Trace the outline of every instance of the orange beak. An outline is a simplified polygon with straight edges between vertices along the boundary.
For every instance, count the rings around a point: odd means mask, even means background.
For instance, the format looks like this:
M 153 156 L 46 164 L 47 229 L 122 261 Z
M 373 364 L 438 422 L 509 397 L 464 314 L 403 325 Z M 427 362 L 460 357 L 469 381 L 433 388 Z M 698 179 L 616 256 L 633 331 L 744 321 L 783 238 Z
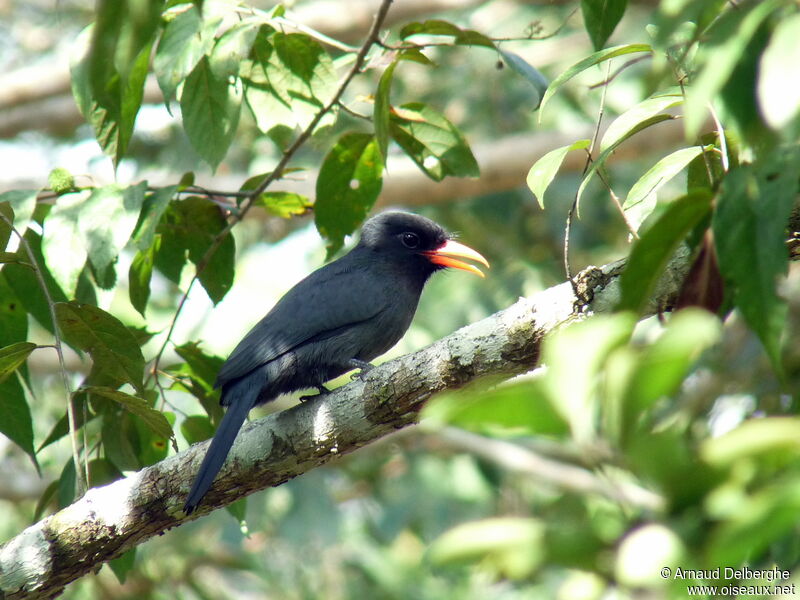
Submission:
M 480 263 L 489 268 L 489 263 L 481 254 L 469 247 L 453 240 L 448 240 L 445 244 L 435 250 L 422 252 L 432 263 L 446 267 L 450 267 L 459 269 L 473 273 L 481 277 L 485 276 L 477 267 L 452 257 L 466 258 Z

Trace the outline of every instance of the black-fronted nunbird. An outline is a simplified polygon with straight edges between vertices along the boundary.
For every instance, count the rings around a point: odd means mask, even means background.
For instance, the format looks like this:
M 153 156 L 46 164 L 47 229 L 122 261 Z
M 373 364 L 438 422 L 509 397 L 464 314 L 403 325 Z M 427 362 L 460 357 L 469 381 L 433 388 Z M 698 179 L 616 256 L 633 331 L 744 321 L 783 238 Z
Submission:
M 215 384 L 221 391 L 221 403 L 227 410 L 212 441 L 187 498 L 184 509 L 187 514 L 194 511 L 217 475 L 249 410 L 284 393 L 315 387 L 324 393 L 323 383 L 355 368 L 368 369 L 370 361 L 390 349 L 406 333 L 414 314 L 424 285 L 433 272 L 450 266 L 483 276 L 478 268 L 459 259 L 466 258 L 489 265 L 479 253 L 453 240 L 443 228 L 427 218 L 403 212 L 385 212 L 370 219 L 363 226 L 359 243 L 346 255 L 320 268 L 294 286 L 240 342 L 220 369 Z

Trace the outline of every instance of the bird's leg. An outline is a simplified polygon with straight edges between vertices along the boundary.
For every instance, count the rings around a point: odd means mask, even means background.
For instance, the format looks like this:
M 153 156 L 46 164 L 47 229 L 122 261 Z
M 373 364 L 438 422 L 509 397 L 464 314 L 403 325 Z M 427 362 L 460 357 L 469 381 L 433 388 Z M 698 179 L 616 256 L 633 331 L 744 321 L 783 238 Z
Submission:
M 360 369 L 360 371 L 351 375 L 351 380 L 355 380 L 357 377 L 363 381 L 365 375 L 371 370 L 376 367 L 368 362 L 353 358 L 348 361 L 348 366 L 355 369 Z
M 318 394 L 304 395 L 299 398 L 300 402 L 305 402 L 319 397 L 330 393 L 330 390 L 323 385 L 318 385 L 314 387 L 318 390 Z

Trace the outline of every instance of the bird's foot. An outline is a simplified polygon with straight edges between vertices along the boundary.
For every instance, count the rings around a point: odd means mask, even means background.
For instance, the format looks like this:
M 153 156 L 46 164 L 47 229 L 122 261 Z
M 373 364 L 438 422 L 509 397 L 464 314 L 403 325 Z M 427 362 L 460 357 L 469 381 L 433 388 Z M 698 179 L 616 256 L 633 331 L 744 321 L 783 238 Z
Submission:
M 322 385 L 317 385 L 319 386 L 315 386 L 319 393 L 315 394 L 305 395 L 299 397 L 300 402 L 304 402 L 309 401 L 320 397 L 326 395 L 330 393 L 329 389 Z
M 361 369 L 358 373 L 351 374 L 351 380 L 360 379 L 363 381 L 366 374 L 370 371 L 376 367 L 368 362 L 355 359 L 351 359 L 348 363 L 349 367 Z

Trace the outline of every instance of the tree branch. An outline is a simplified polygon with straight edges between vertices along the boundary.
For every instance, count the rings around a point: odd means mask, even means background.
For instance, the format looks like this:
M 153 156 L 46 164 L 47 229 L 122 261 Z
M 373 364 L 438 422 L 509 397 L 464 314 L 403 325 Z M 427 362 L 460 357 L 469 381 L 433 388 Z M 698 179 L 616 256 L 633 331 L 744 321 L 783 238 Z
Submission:
M 0 598 L 10 599 L 53 598 L 69 583 L 151 537 L 261 489 L 279 484 L 416 421 L 422 405 L 435 393 L 459 388 L 483 376 L 506 378 L 532 369 L 538 360 L 542 338 L 558 326 L 596 312 L 608 312 L 619 298 L 618 279 L 624 260 L 600 268 L 590 267 L 576 277 L 580 295 L 576 296 L 569 281 L 517 302 L 508 308 L 456 332 L 415 353 L 381 364 L 364 377 L 313 401 L 307 402 L 247 424 L 239 434 L 224 468 L 198 510 L 188 518 L 180 508 L 208 443 L 202 443 L 107 486 L 91 489 L 76 503 L 33 525 L 0 547 Z M 675 298 L 688 267 L 688 251 L 680 251 L 668 267 L 651 301 L 652 308 L 667 306 Z M 581 298 L 590 298 L 587 306 Z

